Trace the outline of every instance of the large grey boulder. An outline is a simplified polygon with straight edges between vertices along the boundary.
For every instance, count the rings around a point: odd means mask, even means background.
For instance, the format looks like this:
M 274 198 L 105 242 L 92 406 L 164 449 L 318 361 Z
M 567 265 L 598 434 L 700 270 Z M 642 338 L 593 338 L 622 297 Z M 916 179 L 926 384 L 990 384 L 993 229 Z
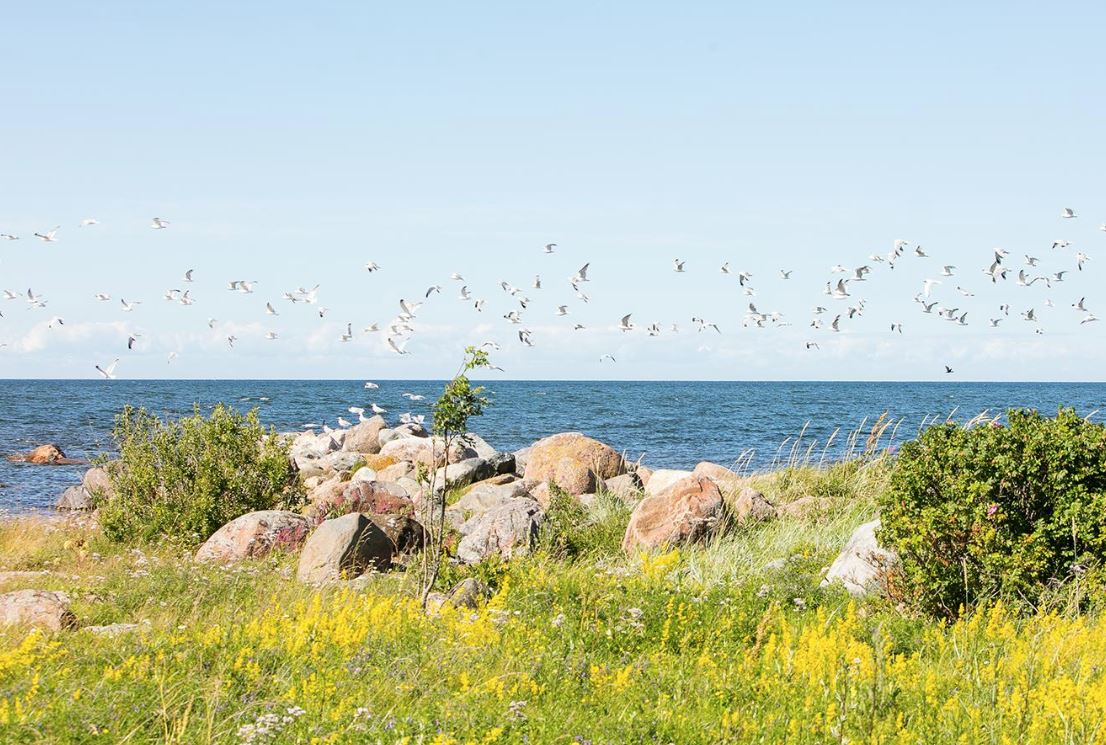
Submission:
M 62 511 L 85 511 L 93 509 L 91 497 L 82 484 L 78 484 L 66 488 L 59 497 L 55 505 L 55 509 Z
M 448 507 L 445 512 L 447 522 L 455 528 L 463 532 L 466 524 L 475 525 L 469 521 L 478 516 L 513 499 L 526 498 L 530 497 L 526 482 L 518 479 L 504 484 L 484 483 L 477 485 L 466 493 L 456 502 Z
M 840 582 L 852 596 L 862 596 L 871 592 L 880 590 L 880 578 L 889 569 L 898 563 L 898 558 L 895 553 L 879 545 L 876 534 L 881 524 L 879 518 L 856 527 L 842 551 L 832 564 L 821 584 L 825 586 Z
M 197 562 L 217 561 L 227 563 L 264 557 L 278 549 L 294 551 L 302 546 L 311 529 L 312 523 L 308 518 L 295 512 L 275 510 L 254 511 L 238 517 L 224 525 L 207 539 L 194 556 Z
M 451 461 L 458 461 L 470 458 L 481 458 L 485 460 L 489 460 L 497 455 L 498 451 L 477 434 L 473 433 L 466 433 L 467 442 L 458 444 L 454 452 L 451 453 Z
M 522 498 L 511 500 L 492 508 L 480 515 L 472 518 L 462 529 L 464 536 L 458 544 L 457 557 L 464 564 L 478 563 L 492 556 L 507 560 L 515 556 L 528 554 L 533 546 L 545 515 L 537 501 Z
M 436 475 L 436 489 L 440 492 L 448 488 L 454 488 L 463 487 L 482 480 L 490 478 L 496 475 L 495 467 L 485 460 L 477 457 L 464 460 L 438 469 Z
M 395 546 L 391 538 L 378 526 L 361 513 L 353 513 L 325 521 L 310 535 L 301 552 L 296 578 L 303 582 L 317 584 L 355 578 L 370 569 L 385 570 L 391 566 Z
M 63 593 L 31 589 L 24 589 L 0 595 L 0 625 L 26 626 L 54 631 L 73 629 L 77 628 L 77 621 L 70 609 L 67 596 Z

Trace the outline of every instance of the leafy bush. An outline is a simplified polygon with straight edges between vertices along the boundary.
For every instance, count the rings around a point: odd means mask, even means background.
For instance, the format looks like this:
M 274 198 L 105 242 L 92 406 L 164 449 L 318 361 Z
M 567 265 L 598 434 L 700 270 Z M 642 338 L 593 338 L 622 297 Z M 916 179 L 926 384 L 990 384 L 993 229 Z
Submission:
M 893 584 L 907 601 L 931 613 L 951 617 L 980 600 L 1006 597 L 1035 605 L 1058 585 L 1099 575 L 1106 550 L 1106 427 L 1083 420 L 1071 410 L 1063 409 L 1052 420 L 1031 411 L 1010 411 L 1006 427 L 996 422 L 967 429 L 948 424 L 927 428 L 918 439 L 903 446 L 891 476 L 889 489 L 881 496 L 881 541 L 897 549 L 902 560 L 902 574 Z
M 630 512 L 629 508 L 617 497 L 604 493 L 596 495 L 594 504 L 589 507 L 584 506 L 578 498 L 566 492 L 555 484 L 550 484 L 550 500 L 538 538 L 538 547 L 552 556 L 561 559 L 592 555 L 618 553 L 624 535 Z
M 163 420 L 142 408 L 127 407 L 116 417 L 113 436 L 121 460 L 110 472 L 114 493 L 100 502 L 100 521 L 106 536 L 117 541 L 149 540 L 168 536 L 191 544 L 205 539 L 225 523 L 247 512 L 274 508 L 293 496 L 298 480 L 289 459 L 286 446 L 260 424 L 255 410 L 245 415 L 218 404 L 207 419 L 196 408 L 193 415 L 175 420 Z

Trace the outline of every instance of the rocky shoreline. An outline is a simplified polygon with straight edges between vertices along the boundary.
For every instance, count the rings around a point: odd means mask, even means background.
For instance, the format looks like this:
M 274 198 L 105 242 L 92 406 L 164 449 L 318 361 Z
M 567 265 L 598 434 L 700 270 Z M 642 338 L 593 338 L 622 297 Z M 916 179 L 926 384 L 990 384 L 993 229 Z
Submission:
M 456 563 L 474 564 L 493 558 L 504 562 L 533 550 L 546 515 L 558 494 L 589 508 L 603 495 L 622 501 L 630 511 L 621 548 L 628 555 L 709 540 L 726 526 L 816 516 L 827 508 L 827 499 L 807 495 L 785 504 L 773 504 L 743 476 L 717 463 L 703 461 L 691 470 L 655 468 L 629 461 L 607 444 L 577 432 L 554 434 L 515 452 L 501 452 L 474 433 L 445 453 L 443 443 L 416 423 L 390 427 L 382 416 L 374 416 L 346 429 L 282 434 L 307 495 L 302 510 L 266 510 L 240 515 L 215 532 L 195 552 L 194 561 L 228 564 L 262 558 L 277 550 L 298 554 L 297 580 L 309 584 L 355 583 L 369 572 L 385 572 L 401 566 L 424 546 L 427 536 L 420 518 L 431 504 L 428 488 L 449 489 L 445 514 Z M 823 583 L 840 582 L 853 594 L 864 594 L 894 557 L 875 543 L 876 522 L 861 525 L 823 578 Z M 58 630 L 77 627 L 65 599 L 37 590 L 25 590 L 0 596 L 0 623 L 28 623 Z M 56 504 L 58 512 L 88 515 L 97 498 L 111 493 L 110 464 L 88 468 L 79 484 L 66 489 Z M 431 609 L 447 603 L 469 605 L 479 596 L 482 588 L 470 583 L 429 599 Z

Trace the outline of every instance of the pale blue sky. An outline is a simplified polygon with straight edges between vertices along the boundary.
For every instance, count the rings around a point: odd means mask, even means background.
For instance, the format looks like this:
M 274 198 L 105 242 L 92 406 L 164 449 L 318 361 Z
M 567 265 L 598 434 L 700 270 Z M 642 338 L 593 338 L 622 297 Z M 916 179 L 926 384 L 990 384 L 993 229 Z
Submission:
M 450 372 L 464 343 L 496 338 L 504 347 L 494 358 L 515 378 L 924 379 L 942 377 L 946 361 L 961 379 L 1106 379 L 1106 331 L 1069 307 L 1080 297 L 1106 318 L 1106 231 L 1104 64 L 1100 41 L 1106 10 L 1100 3 L 943 3 L 902 7 L 885 3 L 552 3 L 540 8 L 511 3 L 67 3 L 11 3 L 0 48 L 0 230 L 23 238 L 0 244 L 0 288 L 45 295 L 46 310 L 0 299 L 0 377 L 83 377 L 120 356 L 119 377 L 436 377 Z M 851 296 L 868 300 L 864 314 L 835 333 L 808 329 L 813 305 L 847 306 L 820 294 L 832 265 L 860 266 L 898 237 L 921 243 L 932 258 L 903 257 L 893 274 L 880 266 Z M 388 323 L 400 298 L 420 297 L 431 283 L 446 286 L 419 311 L 405 357 L 387 351 L 381 333 L 339 342 L 344 324 Z M 1015 274 L 1027 252 L 1042 258 L 1040 271 L 1072 270 L 1065 284 L 992 285 L 981 273 L 996 246 L 1007 247 Z M 924 316 L 910 297 L 946 263 L 958 265 L 934 297 L 969 312 L 967 328 Z M 753 271 L 759 310 L 781 310 L 789 328 L 742 329 L 746 298 L 718 266 Z M 526 289 L 535 347 L 522 347 L 502 315 L 517 305 L 497 287 L 501 279 Z M 278 300 L 282 291 L 317 284 L 328 316 Z M 159 299 L 194 267 L 196 304 L 186 308 Z M 592 263 L 588 305 L 578 302 L 566 280 L 585 260 Z M 456 298 L 455 270 L 488 305 L 481 315 Z M 225 291 L 229 279 L 260 280 L 253 296 Z M 682 333 L 649 338 L 640 327 L 679 322 Z M 691 316 L 718 322 L 724 334 L 694 333 Z M 1036 306 L 1044 335 L 1016 316 Z M 624 335 L 613 328 L 629 311 L 640 329 Z M 989 329 L 1001 302 L 1012 303 L 1011 319 Z M 45 245 L 31 235 L 58 225 L 58 242 Z M 144 301 L 134 313 L 119 312 L 119 297 Z M 155 214 L 173 221 L 168 231 L 147 228 Z M 1075 250 L 1092 257 L 1082 274 L 1075 271 Z M 130 331 L 144 334 L 135 351 L 125 350 Z M 688 260 L 685 275 L 671 272 L 676 257 Z M 1081 217 L 1061 221 L 1061 207 L 1073 207 Z M 371 259 L 384 267 L 370 276 L 362 266 Z M 1057 237 L 1074 245 L 1051 252 Z M 264 316 L 266 300 L 282 315 Z M 45 328 L 55 314 L 65 327 Z M 78 229 L 87 216 L 102 224 Z

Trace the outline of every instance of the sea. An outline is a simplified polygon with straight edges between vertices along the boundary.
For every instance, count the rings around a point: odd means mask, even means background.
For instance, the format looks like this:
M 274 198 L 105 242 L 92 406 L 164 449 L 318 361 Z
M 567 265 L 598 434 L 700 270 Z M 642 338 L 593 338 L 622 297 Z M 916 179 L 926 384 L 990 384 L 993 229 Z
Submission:
M 824 463 L 847 456 L 851 447 L 863 447 L 874 423 L 884 417 L 882 446 L 893 446 L 916 436 L 921 428 L 935 421 L 966 421 L 985 412 L 997 417 L 1010 408 L 1032 408 L 1051 414 L 1063 405 L 1092 418 L 1106 407 L 1106 383 L 850 382 L 498 381 L 485 383 L 491 404 L 469 427 L 501 450 L 516 450 L 554 432 L 581 431 L 652 467 L 688 468 L 705 459 L 745 470 L 766 469 L 795 459 Z M 69 457 L 88 459 L 112 452 L 111 431 L 114 417 L 128 403 L 170 418 L 223 403 L 242 410 L 257 409 L 263 422 L 282 431 L 300 430 L 308 423 L 338 427 L 338 417 L 355 420 L 348 407 L 380 405 L 392 423 L 404 412 L 427 415 L 444 382 L 427 380 L 377 381 L 379 389 L 366 389 L 364 381 L 194 380 L 0 380 L 0 454 L 22 452 L 44 443 L 57 443 Z M 0 460 L 0 513 L 12 514 L 51 509 L 62 490 L 79 482 L 83 466 L 34 466 Z

